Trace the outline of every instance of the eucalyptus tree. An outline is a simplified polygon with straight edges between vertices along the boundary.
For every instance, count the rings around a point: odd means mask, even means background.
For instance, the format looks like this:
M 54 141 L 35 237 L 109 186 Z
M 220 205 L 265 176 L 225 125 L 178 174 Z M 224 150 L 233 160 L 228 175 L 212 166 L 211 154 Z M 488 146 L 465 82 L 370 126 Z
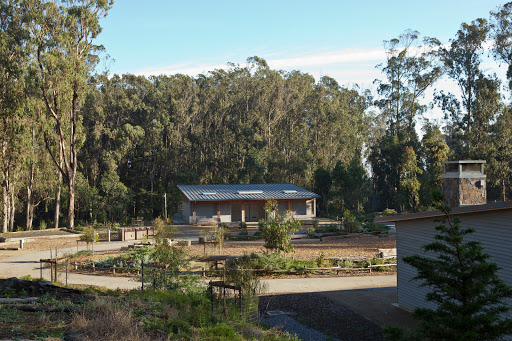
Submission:
M 495 78 L 485 76 L 481 70 L 482 56 L 484 49 L 483 45 L 488 36 L 489 28 L 487 20 L 479 18 L 469 24 L 463 23 L 457 33 L 455 39 L 452 39 L 449 47 L 440 49 L 440 55 L 444 63 L 447 75 L 456 82 L 461 93 L 460 97 L 450 93 L 439 92 L 436 96 L 436 101 L 449 117 L 453 125 L 452 132 L 462 138 L 456 150 L 457 158 L 470 158 L 475 157 L 475 148 L 479 148 L 478 144 L 482 139 L 483 132 L 495 116 L 497 112 L 487 105 L 483 105 L 482 101 L 488 101 L 490 105 L 497 107 L 499 83 Z
M 68 228 L 74 228 L 75 206 L 75 179 L 77 172 L 78 162 L 77 155 L 83 136 L 80 109 L 88 89 L 87 78 L 95 65 L 100 47 L 93 44 L 93 40 L 102 31 L 98 20 L 106 15 L 112 4 L 112 0 L 70 0 L 59 5 L 53 1 L 37 0 L 28 0 L 27 4 L 28 10 L 31 15 L 31 33 L 35 40 L 36 48 L 35 54 L 39 71 L 38 78 L 42 98 L 46 106 L 47 115 L 54 121 L 55 134 L 44 136 L 48 146 L 52 143 L 48 140 L 55 138 L 62 156 L 62 163 L 49 146 L 48 149 L 55 164 L 62 174 L 68 188 Z
M 440 45 L 438 39 L 425 37 L 421 43 L 419 39 L 419 32 L 408 30 L 396 38 L 384 42 L 387 56 L 386 64 L 377 65 L 385 76 L 385 80 L 374 80 L 378 87 L 377 91 L 381 98 L 376 101 L 376 105 L 381 109 L 383 115 L 388 119 L 389 128 L 396 136 L 402 133 L 413 134 L 416 116 L 426 111 L 426 106 L 419 103 L 419 99 L 424 96 L 425 91 L 435 83 L 443 73 L 436 52 Z
M 512 110 L 509 105 L 498 117 L 495 124 L 493 125 L 492 130 L 493 141 L 492 146 L 488 151 L 488 158 L 489 162 L 487 167 L 488 179 L 490 190 L 497 190 L 497 193 L 489 193 L 490 195 L 494 195 L 504 201 L 508 200 L 510 189 L 512 170 Z
M 24 141 L 22 134 L 23 128 L 22 119 L 26 96 L 25 85 L 25 75 L 28 63 L 30 42 L 20 1 L 14 0 L 8 0 L 0 2 L 0 138 L 1 158 L 0 162 L 2 195 L 2 232 L 14 229 L 15 199 L 21 179 L 23 146 Z
M 492 11 L 491 14 L 490 30 L 489 34 L 492 45 L 492 51 L 495 59 L 506 64 L 507 66 L 507 73 L 506 73 L 510 90 L 512 91 L 512 2 L 509 2 L 499 7 L 498 7 L 496 11 Z
M 442 181 L 442 177 L 444 171 L 442 162 L 447 161 L 450 153 L 450 151 L 440 127 L 427 121 L 424 124 L 422 129 L 424 133 L 421 142 L 421 148 L 419 153 L 424 171 L 421 177 L 420 176 L 421 188 L 422 204 L 427 207 L 433 203 L 433 199 L 432 194 L 434 190 L 441 191 Z
M 380 115 L 386 119 L 388 128 L 384 135 L 372 147 L 369 158 L 372 168 L 372 174 L 376 191 L 386 207 L 392 206 L 413 209 L 417 208 L 417 187 L 416 176 L 404 178 L 404 174 L 412 175 L 413 163 L 417 161 L 415 151 L 419 150 L 419 143 L 415 128 L 415 121 L 428 107 L 418 102 L 426 92 L 443 74 L 443 69 L 438 57 L 439 41 L 434 38 L 424 38 L 421 42 L 417 31 L 407 30 L 397 38 L 385 42 L 387 53 L 386 63 L 378 66 L 385 76 L 385 80 L 376 80 L 379 98 L 374 102 L 381 111 Z M 402 162 L 406 156 L 410 159 L 406 164 Z

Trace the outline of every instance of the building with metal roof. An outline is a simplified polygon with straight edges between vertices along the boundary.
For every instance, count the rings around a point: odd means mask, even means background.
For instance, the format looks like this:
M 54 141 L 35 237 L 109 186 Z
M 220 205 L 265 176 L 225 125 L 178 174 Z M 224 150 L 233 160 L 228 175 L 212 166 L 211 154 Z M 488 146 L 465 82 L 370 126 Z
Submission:
M 445 172 L 442 185 L 445 197 L 445 204 L 452 207 L 451 214 L 460 217 L 462 228 L 474 228 L 476 232 L 465 236 L 465 241 L 476 241 L 480 242 L 485 252 L 490 256 L 489 261 L 496 263 L 500 268 L 497 275 L 507 284 L 512 286 L 512 270 L 510 266 L 510 246 L 512 242 L 512 201 L 492 203 L 487 203 L 485 192 L 486 188 L 485 183 L 486 178 L 482 168 L 485 161 L 479 160 L 445 162 Z M 437 308 L 434 303 L 426 300 L 426 294 L 432 290 L 429 286 L 423 286 L 424 281 L 415 279 L 418 274 L 416 269 L 402 260 L 406 257 L 416 255 L 435 258 L 435 254 L 424 251 L 423 246 L 433 242 L 437 233 L 435 227 L 440 224 L 437 219 L 446 216 L 443 211 L 433 211 L 394 215 L 375 219 L 375 223 L 387 223 L 394 222 L 396 227 L 397 269 L 397 300 L 400 307 L 412 311 L 416 308 Z M 512 299 L 506 298 L 505 303 L 512 305 Z M 512 313 L 508 313 L 508 317 L 512 317 Z M 512 339 L 510 334 L 507 339 Z
M 297 219 L 311 219 L 316 217 L 316 199 L 320 196 L 299 186 L 289 183 L 282 183 L 278 184 L 234 184 L 212 185 L 177 185 L 182 195 L 182 213 L 190 223 L 195 224 L 218 222 L 256 222 L 265 217 L 264 205 L 267 200 L 272 199 L 278 201 L 278 214 L 285 215 Z

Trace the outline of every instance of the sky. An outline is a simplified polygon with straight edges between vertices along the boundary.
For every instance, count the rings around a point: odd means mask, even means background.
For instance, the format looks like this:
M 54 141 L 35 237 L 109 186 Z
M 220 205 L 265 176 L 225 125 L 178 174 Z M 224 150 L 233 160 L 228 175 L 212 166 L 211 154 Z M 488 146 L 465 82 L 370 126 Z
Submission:
M 100 20 L 103 30 L 96 42 L 104 46 L 109 57 L 100 64 L 101 71 L 107 70 L 112 74 L 160 75 L 181 73 L 193 76 L 220 68 L 227 68 L 227 62 L 245 65 L 247 57 L 256 56 L 265 59 L 272 69 L 297 70 L 313 75 L 316 80 L 325 75 L 336 79 L 340 85 L 351 87 L 357 84 L 363 88 L 372 87 L 372 80 L 383 77 L 375 66 L 385 61 L 384 41 L 397 37 L 407 29 L 418 30 L 422 36 L 436 37 L 443 43 L 449 43 L 463 22 L 470 22 L 478 17 L 489 18 L 489 12 L 506 2 L 493 0 L 433 0 L 425 1 L 403 0 L 340 0 L 334 1 L 272 0 L 249 1 L 199 0 L 180 1 L 170 0 L 117 0 L 106 18 Z M 449 88 L 454 86 L 445 80 L 436 86 Z

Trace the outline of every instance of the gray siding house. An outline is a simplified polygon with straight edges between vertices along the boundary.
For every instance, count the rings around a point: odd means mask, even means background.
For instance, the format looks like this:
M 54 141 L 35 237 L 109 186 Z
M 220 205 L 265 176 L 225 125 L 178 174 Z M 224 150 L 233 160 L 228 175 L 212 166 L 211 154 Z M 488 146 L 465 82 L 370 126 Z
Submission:
M 265 217 L 264 205 L 267 200 L 272 199 L 278 201 L 278 214 L 283 215 L 288 214 L 290 218 L 301 219 L 311 219 L 316 217 L 316 199 L 320 196 L 299 186 L 288 183 L 280 184 L 244 184 L 210 185 L 178 185 L 182 198 L 182 213 L 190 224 L 196 224 L 216 222 L 256 222 Z
M 434 218 L 443 216 L 443 212 L 438 211 L 392 216 L 377 219 L 376 222 L 395 222 L 396 230 L 397 256 L 397 289 L 398 305 L 402 308 L 412 311 L 417 307 L 435 308 L 432 303 L 425 301 L 425 296 L 429 289 L 425 287 L 420 287 L 420 282 L 412 279 L 416 276 L 416 270 L 403 262 L 403 257 L 419 254 L 426 257 L 428 253 L 423 253 L 422 246 L 432 242 L 436 233 L 435 228 L 440 222 L 434 222 Z M 502 268 L 499 272 L 499 277 L 509 285 L 512 285 L 512 269 L 510 265 L 512 261 L 512 201 L 493 203 L 484 205 L 453 208 L 451 213 L 461 218 L 461 226 L 474 228 L 478 231 L 465 239 L 468 240 L 477 240 L 481 242 L 485 252 L 491 256 L 490 260 Z M 512 300 L 508 303 L 512 304 Z
M 465 240 L 476 240 L 481 242 L 485 252 L 491 256 L 490 260 L 502 268 L 499 272 L 500 278 L 508 284 L 512 286 L 512 269 L 510 265 L 512 261 L 512 201 L 496 203 L 474 204 L 486 202 L 486 195 L 485 176 L 483 172 L 483 165 L 486 161 L 458 161 L 445 163 L 445 174 L 443 178 L 443 187 L 446 203 L 452 206 L 452 215 L 460 216 L 461 226 L 474 228 L 477 232 L 467 236 Z M 415 255 L 429 256 L 429 253 L 424 253 L 422 246 L 432 242 L 436 233 L 435 226 L 440 224 L 433 219 L 445 215 L 440 211 L 432 211 L 409 214 L 397 215 L 375 219 L 379 223 L 394 222 L 396 227 L 397 253 L 397 286 L 398 306 L 411 311 L 418 307 L 435 308 L 434 304 L 425 300 L 429 288 L 420 286 L 421 282 L 412 279 L 417 275 L 415 268 L 403 263 L 403 257 Z M 508 300 L 508 304 L 512 304 L 512 300 Z

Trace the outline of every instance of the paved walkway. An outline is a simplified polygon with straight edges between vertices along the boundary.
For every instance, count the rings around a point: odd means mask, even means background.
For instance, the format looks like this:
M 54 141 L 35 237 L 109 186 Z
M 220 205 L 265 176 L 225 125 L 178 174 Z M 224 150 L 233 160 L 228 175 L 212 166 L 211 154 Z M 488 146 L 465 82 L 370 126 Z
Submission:
M 0 260 L 0 277 L 20 277 L 28 275 L 38 279 L 40 276 L 40 264 L 39 260 L 50 258 L 49 250 L 30 253 L 26 253 L 6 258 Z M 129 289 L 140 288 L 140 282 L 136 282 L 128 278 L 122 277 L 115 277 L 91 275 L 87 275 L 68 273 L 68 284 L 84 284 L 101 286 L 113 289 L 121 288 L 122 289 Z M 94 245 L 94 250 L 98 251 L 114 249 L 133 244 L 133 241 L 122 242 L 100 243 Z M 58 249 L 58 257 L 66 253 L 72 253 L 76 252 L 76 247 L 72 248 L 62 249 Z M 43 278 L 50 279 L 50 271 L 48 267 L 43 270 Z M 59 282 L 65 282 L 65 273 L 59 273 Z M 85 250 L 86 246 L 84 245 L 79 247 L 79 250 Z

